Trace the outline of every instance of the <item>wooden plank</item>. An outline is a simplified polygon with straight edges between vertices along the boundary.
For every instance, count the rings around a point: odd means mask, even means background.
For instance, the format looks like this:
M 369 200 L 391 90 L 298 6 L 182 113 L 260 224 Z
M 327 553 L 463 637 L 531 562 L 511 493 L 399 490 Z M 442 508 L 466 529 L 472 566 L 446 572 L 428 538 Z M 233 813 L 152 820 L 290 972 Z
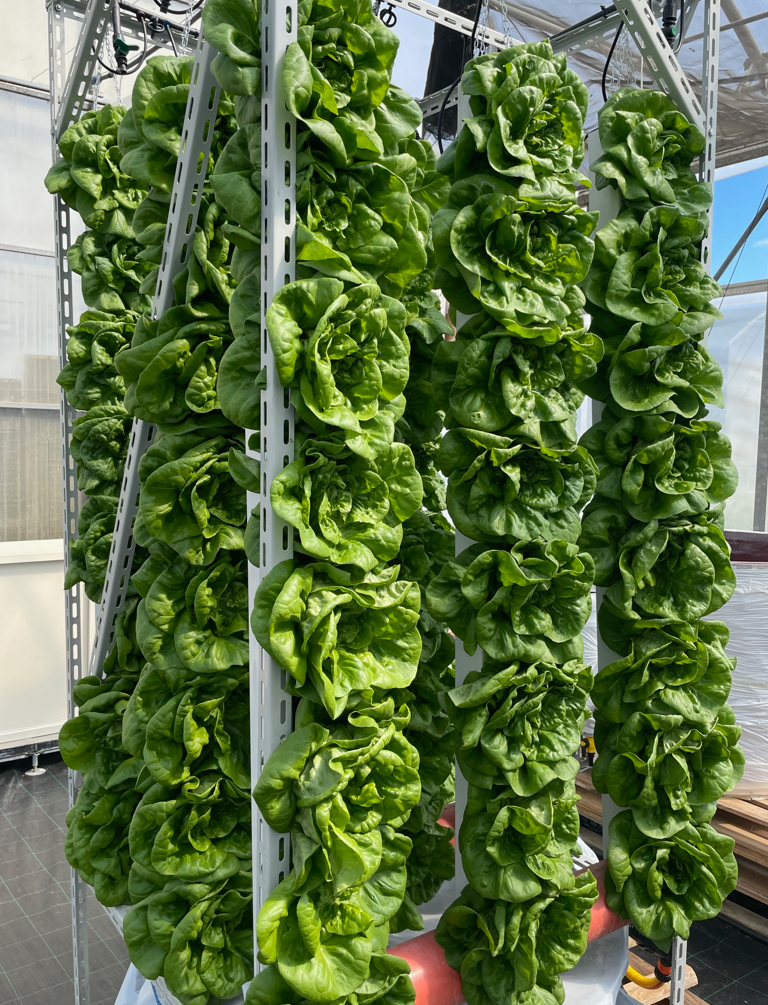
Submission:
M 657 988 L 651 989 L 643 988 L 629 980 L 623 984 L 623 989 L 630 997 L 644 1005 L 655 1005 L 662 1002 L 669 1002 L 669 984 L 664 984 Z M 630 950 L 629 957 L 629 964 L 643 976 L 650 976 L 654 971 L 654 965 Z M 686 965 L 686 988 L 694 987 L 699 982 L 694 970 L 690 965 Z
M 582 826 L 580 829 L 579 835 L 586 844 L 601 855 L 603 851 L 603 836 L 590 829 Z
M 737 860 L 739 876 L 736 890 L 768 906 L 768 875 L 765 869 L 737 855 Z
M 736 841 L 735 851 L 741 856 L 768 869 L 768 840 L 760 837 L 724 821 L 716 814 L 712 822 L 717 831 L 732 838 Z
M 602 823 L 602 800 L 599 794 L 593 791 L 580 791 L 577 786 L 577 793 L 580 797 L 577 806 L 578 811 L 580 815 L 590 820 L 598 823 Z
M 734 815 L 745 819 L 768 828 L 768 805 L 753 801 L 727 797 L 723 797 L 718 802 L 718 810 L 723 809 Z
M 730 901 L 726 900 L 723 904 L 721 910 L 721 915 L 726 918 L 732 921 L 764 938 L 768 938 L 768 919 L 754 913 L 745 908 Z

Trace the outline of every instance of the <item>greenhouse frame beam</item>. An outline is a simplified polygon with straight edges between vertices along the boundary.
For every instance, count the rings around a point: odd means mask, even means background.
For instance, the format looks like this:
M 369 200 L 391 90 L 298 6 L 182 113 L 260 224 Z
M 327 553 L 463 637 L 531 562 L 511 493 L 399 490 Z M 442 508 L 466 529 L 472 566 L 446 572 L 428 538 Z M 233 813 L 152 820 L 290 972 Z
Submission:
M 195 55 L 169 212 L 153 303 L 152 318 L 157 319 L 174 304 L 173 278 L 186 262 L 190 253 L 200 207 L 202 190 L 208 165 L 220 95 L 220 89 L 210 69 L 215 53 L 201 35 Z M 100 676 L 105 658 L 114 644 L 117 618 L 124 606 L 131 577 L 135 544 L 133 526 L 138 510 L 140 488 L 139 461 L 154 439 L 154 425 L 134 418 L 100 606 L 97 615 L 89 672 Z
M 448 10 L 422 0 L 382 0 L 382 8 L 394 6 L 415 14 L 443 27 L 451 29 L 471 38 L 474 30 L 474 23 L 471 19 L 455 14 Z M 483 25 L 478 25 L 475 33 L 475 37 L 478 44 L 490 43 L 500 49 L 522 44 L 521 40 L 509 36 Z
M 260 493 L 248 493 L 246 505 L 260 524 L 259 566 L 248 563 L 249 611 L 253 608 L 258 583 L 280 562 L 293 558 L 293 529 L 272 511 L 269 492 L 274 479 L 294 457 L 294 410 L 290 402 L 290 390 L 282 388 L 266 326 L 266 312 L 278 291 L 295 279 L 296 229 L 296 119 L 287 109 L 283 70 L 287 47 L 297 39 L 297 21 L 293 0 L 273 0 L 262 13 L 262 73 L 261 336 L 261 364 L 267 381 L 260 400 L 260 430 L 246 430 L 247 453 L 260 463 Z M 292 731 L 292 697 L 286 690 L 287 674 L 258 644 L 249 623 L 251 786 L 255 785 L 270 755 Z M 257 945 L 256 918 L 266 899 L 290 869 L 290 838 L 271 829 L 256 804 L 252 803 L 254 949 Z
M 683 71 L 675 54 L 667 41 L 650 5 L 643 0 L 615 0 L 615 5 L 620 12 L 641 56 L 658 86 L 671 98 L 688 119 L 704 131 L 705 126 L 703 109 L 694 92 L 692 85 Z
M 148 19 L 153 16 L 150 11 L 143 12 L 141 8 L 123 0 L 119 0 L 121 28 L 123 36 L 143 41 L 143 13 L 147 14 Z M 89 0 L 58 0 L 67 17 L 82 24 L 89 5 Z M 152 42 L 148 55 L 158 48 L 173 50 L 164 27 L 158 36 L 152 34 L 151 26 L 148 34 Z M 174 34 L 180 39 L 184 32 L 184 25 L 158 12 L 154 20 L 160 25 L 169 25 Z M 189 39 L 196 45 L 200 33 L 195 27 L 189 31 Z M 199 13 L 192 18 L 192 24 L 196 24 L 199 17 Z
M 55 126 L 55 140 L 59 140 L 66 129 L 79 119 L 84 112 L 97 62 L 96 57 L 110 20 L 112 0 L 89 0 L 69 72 L 56 115 Z M 60 14 L 62 5 L 53 3 L 53 13 Z M 61 9 L 56 11 L 57 6 Z

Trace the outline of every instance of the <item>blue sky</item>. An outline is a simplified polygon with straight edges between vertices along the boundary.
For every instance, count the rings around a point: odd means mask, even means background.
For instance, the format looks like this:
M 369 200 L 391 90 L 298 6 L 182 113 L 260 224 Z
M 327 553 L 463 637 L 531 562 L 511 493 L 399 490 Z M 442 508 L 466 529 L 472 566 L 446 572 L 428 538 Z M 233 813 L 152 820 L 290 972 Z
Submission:
M 768 193 L 768 165 L 753 170 L 716 181 L 715 186 L 713 229 L 713 273 L 717 269 L 745 229 Z M 721 278 L 721 284 L 763 279 L 768 278 L 768 214 L 766 214 L 748 240 L 737 266 L 735 259 Z

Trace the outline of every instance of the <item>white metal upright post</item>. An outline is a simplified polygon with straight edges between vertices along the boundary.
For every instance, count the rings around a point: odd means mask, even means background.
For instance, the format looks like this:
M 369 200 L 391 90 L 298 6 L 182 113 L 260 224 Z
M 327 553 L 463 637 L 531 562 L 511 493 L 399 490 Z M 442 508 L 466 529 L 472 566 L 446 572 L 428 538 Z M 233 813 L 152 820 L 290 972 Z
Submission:
M 63 369 L 67 362 L 67 326 L 74 324 L 73 274 L 67 259 L 67 253 L 71 245 L 71 221 L 69 208 L 57 194 L 54 200 L 54 225 L 58 344 L 59 366 Z M 65 391 L 60 388 L 61 441 L 63 485 L 63 535 L 65 567 L 69 566 L 71 558 L 71 543 L 77 535 L 80 506 L 76 467 L 71 451 L 73 425 L 79 414 L 68 402 Z M 82 585 L 79 583 L 65 591 L 65 626 L 67 693 L 67 717 L 72 718 L 76 713 L 73 692 L 75 684 L 86 673 L 84 645 L 85 618 L 84 606 L 87 602 Z M 75 869 L 70 869 L 73 948 L 73 972 L 75 1005 L 90 1005 L 87 923 L 87 886 Z M 51 2 L 48 8 L 50 104 L 52 152 L 53 161 L 58 157 L 57 122 L 65 85 L 65 17 L 62 7 Z M 82 781 L 80 773 L 68 769 L 68 793 L 70 808 L 75 803 Z
M 261 493 L 248 493 L 248 510 L 255 508 L 260 524 L 259 568 L 248 565 L 250 610 L 260 581 L 279 562 L 293 557 L 292 528 L 276 516 L 270 505 L 270 488 L 273 480 L 294 457 L 294 416 L 289 391 L 281 386 L 266 326 L 266 312 L 276 293 L 295 278 L 296 188 L 296 121 L 287 109 L 282 72 L 288 45 L 297 39 L 297 7 L 293 0 L 268 0 L 262 11 L 262 174 L 261 243 L 261 364 L 266 372 L 266 388 L 261 392 L 260 431 L 257 439 L 250 430 L 245 434 L 249 453 L 260 460 Z M 255 786 L 266 760 L 293 729 L 292 700 L 286 689 L 286 673 L 261 648 L 250 632 L 251 784 Z M 254 944 L 256 915 L 269 894 L 290 869 L 289 837 L 270 829 L 257 806 L 252 804 Z
M 215 52 L 200 35 L 194 61 L 178 159 L 151 317 L 158 318 L 174 304 L 173 278 L 186 263 L 194 237 L 213 136 L 220 94 L 220 89 L 213 76 L 211 67 Z M 117 618 L 124 605 L 130 581 L 135 545 L 133 530 L 140 495 L 139 461 L 153 440 L 155 429 L 151 423 L 134 418 L 100 605 L 97 612 L 94 638 L 89 671 L 100 676 L 104 661 L 114 642 Z

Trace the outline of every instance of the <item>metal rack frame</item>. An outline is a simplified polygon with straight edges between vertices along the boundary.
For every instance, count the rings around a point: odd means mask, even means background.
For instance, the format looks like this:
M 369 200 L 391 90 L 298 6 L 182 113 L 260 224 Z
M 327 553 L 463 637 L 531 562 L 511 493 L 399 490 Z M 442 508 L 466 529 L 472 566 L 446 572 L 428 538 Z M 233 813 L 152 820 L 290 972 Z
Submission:
M 174 294 L 171 280 L 187 260 L 197 221 L 202 186 L 208 163 L 220 93 L 210 69 L 214 52 L 200 36 L 194 63 L 179 157 L 153 307 L 154 318 L 172 306 Z M 123 605 L 130 578 L 134 546 L 132 527 L 138 500 L 138 467 L 140 458 L 154 438 L 154 426 L 134 420 L 103 593 L 89 665 L 86 670 L 84 592 L 80 583 L 65 594 L 68 718 L 77 714 L 72 694 L 75 683 L 87 672 L 101 674 L 102 662 L 114 640 L 114 623 Z M 86 110 L 97 46 L 101 44 L 112 0 L 89 0 L 69 73 L 65 81 L 65 24 L 67 4 L 49 2 L 49 67 L 51 86 L 51 127 L 53 159 L 58 157 L 57 139 Z M 72 274 L 66 258 L 71 242 L 70 210 L 59 197 L 55 197 L 55 252 L 60 366 L 66 363 L 67 326 L 74 324 Z M 71 454 L 72 426 L 79 413 L 70 406 L 62 389 L 61 404 L 65 562 L 70 563 L 70 540 L 76 536 L 80 504 L 74 461 Z M 72 875 L 72 913 L 75 1005 L 90 1005 L 86 901 L 87 886 L 73 868 Z M 69 770 L 69 800 L 73 806 L 82 783 L 79 773 Z M 107 912 L 121 930 L 123 912 Z
M 283 65 L 288 45 L 297 39 L 297 18 L 294 0 L 271 0 L 262 13 L 262 73 L 261 360 L 266 376 L 266 388 L 261 391 L 259 432 L 247 431 L 248 452 L 260 461 L 261 494 L 248 494 L 248 508 L 254 510 L 260 522 L 260 566 L 248 565 L 248 587 L 250 610 L 259 582 L 279 563 L 293 557 L 293 528 L 275 515 L 270 504 L 270 487 L 276 475 L 294 459 L 294 410 L 290 402 L 290 392 L 281 386 L 266 326 L 266 312 L 277 292 L 295 278 L 296 187 L 296 123 L 286 104 L 283 80 Z M 292 699 L 286 690 L 286 674 L 258 644 L 249 627 L 251 775 L 251 785 L 255 785 L 268 758 L 293 729 Z M 256 944 L 256 916 L 266 899 L 290 868 L 290 836 L 272 831 L 257 805 L 252 803 L 254 948 Z
M 288 394 L 279 383 L 265 325 L 265 313 L 275 294 L 295 276 L 295 121 L 286 108 L 282 88 L 282 64 L 288 44 L 296 38 L 297 18 L 292 0 L 268 3 L 262 15 L 263 83 L 262 110 L 262 359 L 267 387 L 261 393 L 260 430 L 246 432 L 247 452 L 261 463 L 261 492 L 247 497 L 261 524 L 260 566 L 247 569 L 251 605 L 260 580 L 280 561 L 293 557 L 292 529 L 274 515 L 269 502 L 269 486 L 281 469 L 293 459 L 293 411 Z M 645 0 L 617 0 L 616 9 L 598 22 L 559 34 L 553 44 L 557 52 L 575 52 L 614 32 L 620 17 L 628 24 L 656 80 L 705 131 L 709 141 L 701 164 L 702 176 L 710 179 L 714 170 L 720 0 L 706 0 L 704 55 L 705 95 L 701 107 L 665 38 L 649 24 Z M 156 318 L 173 303 L 172 277 L 186 259 L 199 207 L 199 154 L 206 166 L 219 94 L 210 72 L 211 50 L 201 39 L 198 48 L 153 313 Z M 48 0 L 53 152 L 63 131 L 83 113 L 94 68 L 94 48 L 104 36 L 111 0 Z M 132 525 L 138 498 L 138 461 L 154 435 L 151 425 L 135 420 L 133 428 L 90 667 L 97 674 L 114 636 L 114 624 L 124 600 L 130 576 L 133 550 Z M 256 781 L 267 758 L 292 729 L 290 696 L 285 689 L 286 677 L 250 635 L 252 784 Z M 254 872 L 254 916 L 290 866 L 289 838 L 271 830 L 253 805 Z M 66 362 L 66 325 L 73 323 L 72 277 L 65 257 L 70 243 L 70 211 L 57 196 L 55 202 L 57 291 L 61 365 Z M 68 715 L 75 715 L 72 686 L 85 673 L 83 592 L 80 584 L 66 593 Z M 69 561 L 69 539 L 76 534 L 79 503 L 74 462 L 70 450 L 72 424 L 78 415 L 61 394 L 64 493 L 65 557 Z M 85 902 L 87 887 L 73 869 L 72 884 L 76 1005 L 89 1005 L 88 964 Z M 396 6 L 469 37 L 474 23 L 422 0 L 386 0 Z M 83 22 L 68 80 L 64 81 L 64 14 Z M 677 939 L 673 948 L 672 1005 L 681 1005 L 684 992 L 685 943 Z M 478 41 L 500 48 L 520 42 L 481 25 L 476 34 Z M 475 667 L 482 655 L 469 657 L 457 647 L 457 681 Z M 423 112 L 442 104 L 445 91 L 420 100 Z M 70 800 L 76 799 L 80 778 L 70 771 Z M 687 0 L 684 16 L 689 22 L 699 0 Z M 126 17 L 126 34 L 138 34 L 140 24 Z M 457 829 L 461 821 L 462 795 L 457 789 Z M 120 928 L 124 911 L 108 912 Z M 457 534 L 457 550 L 469 543 Z M 161 986 L 161 997 L 173 1000 Z

